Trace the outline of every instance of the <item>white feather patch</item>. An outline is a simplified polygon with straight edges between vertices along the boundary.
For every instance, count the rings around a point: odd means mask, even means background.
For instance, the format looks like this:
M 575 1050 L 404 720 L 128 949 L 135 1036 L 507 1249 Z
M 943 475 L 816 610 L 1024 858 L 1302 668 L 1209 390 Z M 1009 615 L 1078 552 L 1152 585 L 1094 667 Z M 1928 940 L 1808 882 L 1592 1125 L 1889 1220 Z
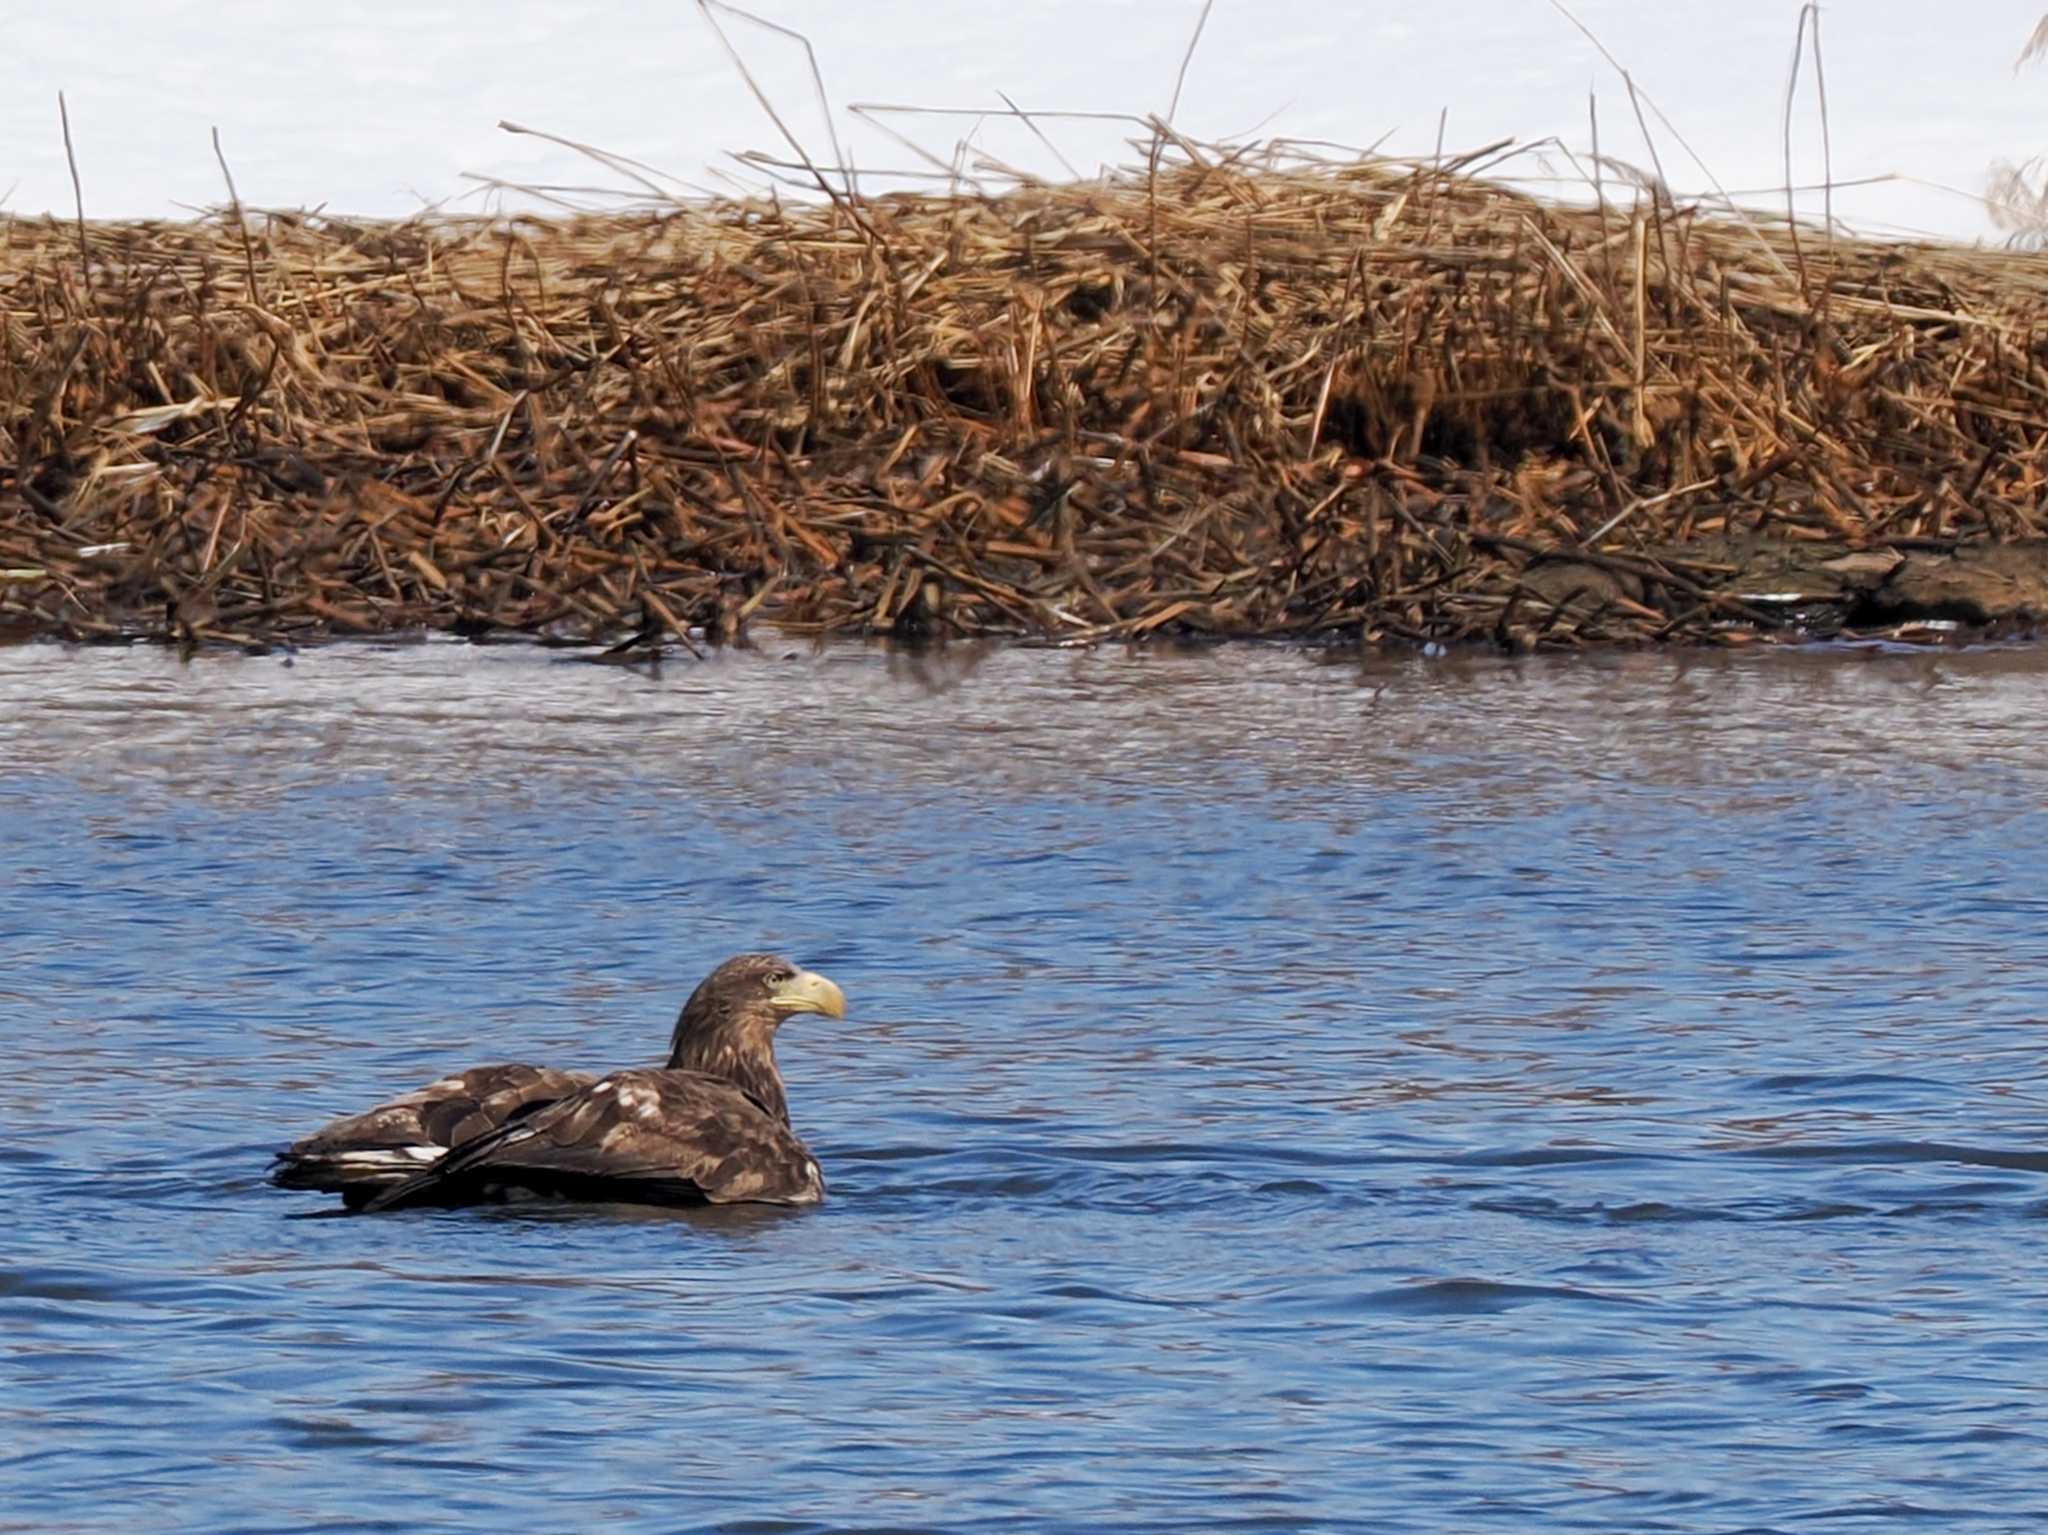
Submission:
M 447 1148 L 430 1145 L 409 1145 L 401 1147 L 337 1152 L 321 1159 L 338 1168 L 387 1169 L 412 1167 L 436 1161 Z
M 645 1086 L 633 1083 L 624 1083 L 616 1089 L 618 1101 L 622 1109 L 638 1118 L 645 1119 L 652 1117 L 657 1111 L 659 1106 L 658 1095 Z

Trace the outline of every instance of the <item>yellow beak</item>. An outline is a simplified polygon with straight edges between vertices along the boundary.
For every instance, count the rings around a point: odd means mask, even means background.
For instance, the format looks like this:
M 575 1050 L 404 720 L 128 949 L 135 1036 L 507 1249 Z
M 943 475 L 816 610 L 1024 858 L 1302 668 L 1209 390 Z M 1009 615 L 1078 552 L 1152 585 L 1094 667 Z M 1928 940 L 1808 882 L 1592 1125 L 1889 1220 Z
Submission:
M 772 993 L 772 1004 L 777 1012 L 786 1016 L 801 1013 L 818 1013 L 842 1020 L 846 1014 L 846 999 L 840 988 L 832 981 L 820 974 L 804 971 L 775 987 Z

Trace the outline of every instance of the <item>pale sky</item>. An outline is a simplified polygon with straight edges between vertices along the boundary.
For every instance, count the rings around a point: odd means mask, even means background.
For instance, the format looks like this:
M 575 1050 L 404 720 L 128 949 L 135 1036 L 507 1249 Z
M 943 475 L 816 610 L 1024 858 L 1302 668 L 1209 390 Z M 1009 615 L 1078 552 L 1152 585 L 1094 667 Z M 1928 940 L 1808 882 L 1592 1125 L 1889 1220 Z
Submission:
M 101 0 L 91 7 L 24 7 L 0 56 L 0 207 L 19 213 L 72 210 L 55 96 L 66 92 L 88 217 L 172 216 L 225 198 L 208 133 L 217 125 L 245 202 L 369 215 L 405 215 L 432 203 L 479 209 L 464 171 L 520 182 L 624 183 L 559 148 L 497 130 L 501 118 L 606 147 L 708 187 L 733 151 L 781 146 L 694 0 L 663 4 L 523 0 L 294 4 L 233 0 Z M 1603 149 L 1630 161 L 1648 161 L 1621 78 L 1549 0 L 1440 0 L 1428 6 L 1336 0 L 1215 0 L 1175 121 L 1198 138 L 1285 135 L 1428 154 L 1445 113 L 1445 148 L 1466 150 L 1506 137 L 1587 147 L 1589 95 L 1598 103 Z M 1824 10 L 1822 38 L 1837 181 L 1892 175 L 1889 184 L 1839 189 L 1836 211 L 1867 230 L 1997 238 L 1976 200 L 1992 161 L 2048 153 L 2048 66 L 2013 67 L 2044 0 L 1839 0 Z M 865 102 L 1004 113 L 1003 92 L 1024 109 L 1163 113 L 1201 0 L 755 0 L 755 13 L 807 35 L 816 51 L 842 141 L 861 168 L 919 168 L 918 158 L 847 108 Z M 1800 0 L 1579 0 L 1573 7 L 1671 122 L 1653 128 L 1668 178 L 1685 192 L 1709 186 L 1680 136 L 1723 184 L 1782 207 L 1782 110 Z M 795 43 L 729 17 L 732 38 L 813 156 L 831 157 L 825 119 Z M 1060 175 L 1060 161 L 1015 120 L 900 115 L 887 120 L 944 160 L 970 131 L 976 146 L 1035 173 Z M 1043 131 L 1079 171 L 1129 159 L 1122 124 L 1047 121 Z M 1821 179 L 1820 132 L 1809 71 L 1793 119 L 1796 179 Z M 1574 176 L 1567 158 L 1524 159 L 1529 176 Z

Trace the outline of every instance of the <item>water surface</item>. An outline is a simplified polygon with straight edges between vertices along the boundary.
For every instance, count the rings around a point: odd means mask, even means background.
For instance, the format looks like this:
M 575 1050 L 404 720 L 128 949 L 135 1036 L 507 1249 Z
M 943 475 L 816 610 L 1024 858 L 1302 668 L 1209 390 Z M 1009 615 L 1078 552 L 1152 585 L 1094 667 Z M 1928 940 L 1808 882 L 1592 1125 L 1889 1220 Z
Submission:
M 771 648 L 645 673 L 439 642 L 180 663 L 158 651 L 0 649 L 0 1526 L 40 1530 L 689 1530 L 2018 1530 L 2048 1521 L 2041 1243 L 2048 1193 L 2041 1034 L 2048 1011 L 2046 659 L 2026 651 L 1372 662 L 1250 647 L 1197 655 Z M 719 957 L 779 948 L 845 985 L 852 1018 L 792 1023 L 780 1051 L 795 1113 L 832 1187 L 819 1211 L 440 1213 L 340 1220 L 261 1181 L 270 1149 L 322 1119 L 461 1065 L 518 1057 L 597 1066 L 657 1056 L 679 998 Z

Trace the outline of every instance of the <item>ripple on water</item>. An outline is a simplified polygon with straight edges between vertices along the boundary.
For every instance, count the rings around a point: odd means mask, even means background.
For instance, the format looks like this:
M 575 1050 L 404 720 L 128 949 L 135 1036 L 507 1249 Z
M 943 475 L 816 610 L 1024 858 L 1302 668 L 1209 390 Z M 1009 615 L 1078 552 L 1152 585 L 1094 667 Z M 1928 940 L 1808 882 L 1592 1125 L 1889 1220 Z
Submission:
M 0 1269 L 0 1519 L 47 1529 L 1187 1530 L 1795 1529 L 1816 1523 L 2002 1531 L 2048 1517 L 2048 1446 L 2026 1409 L 2043 1371 L 2041 1079 L 2048 777 L 2034 736 L 2048 664 L 2030 653 L 1374 663 L 1254 647 L 1198 655 L 776 647 L 646 674 L 444 644 L 179 664 L 155 652 L 0 650 L 1 1203 L 12 1219 Z M 792 1024 L 781 1047 L 796 1113 L 833 1190 L 816 1212 L 528 1208 L 348 1220 L 260 1181 L 270 1148 L 323 1117 L 482 1059 L 636 1062 L 658 1055 L 680 995 L 713 958 L 760 945 L 788 950 L 847 984 L 853 1021 Z

